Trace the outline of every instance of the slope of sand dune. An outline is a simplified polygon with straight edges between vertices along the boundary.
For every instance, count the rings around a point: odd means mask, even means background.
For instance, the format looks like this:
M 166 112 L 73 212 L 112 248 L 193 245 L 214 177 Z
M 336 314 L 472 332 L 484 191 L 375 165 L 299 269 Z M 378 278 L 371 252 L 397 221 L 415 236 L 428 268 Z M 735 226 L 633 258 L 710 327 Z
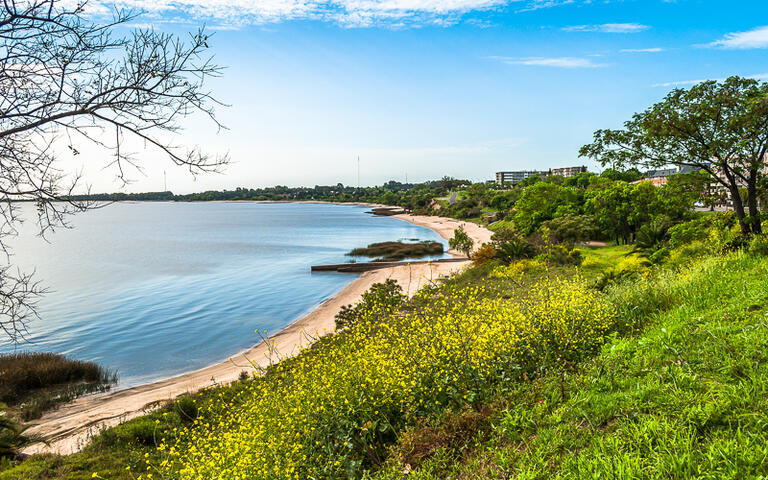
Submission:
M 251 369 L 250 362 L 260 366 L 265 366 L 284 357 L 294 355 L 314 339 L 334 331 L 334 317 L 343 305 L 354 303 L 374 283 L 394 278 L 410 296 L 425 284 L 463 268 L 468 262 L 406 265 L 366 272 L 357 278 L 340 292 L 270 338 L 269 345 L 263 342 L 223 362 L 177 376 L 148 384 L 102 394 L 85 396 L 48 413 L 34 422 L 27 433 L 44 437 L 49 445 L 37 444 L 28 448 L 25 453 L 49 452 L 67 454 L 77 451 L 88 441 L 89 437 L 103 428 L 113 426 L 142 414 L 160 403 L 185 393 L 192 392 L 217 384 L 225 384 L 236 380 L 242 371 Z M 451 237 L 455 228 L 461 224 L 478 245 L 489 241 L 491 232 L 477 225 L 439 217 L 403 215 L 395 217 L 433 229 L 446 239 Z

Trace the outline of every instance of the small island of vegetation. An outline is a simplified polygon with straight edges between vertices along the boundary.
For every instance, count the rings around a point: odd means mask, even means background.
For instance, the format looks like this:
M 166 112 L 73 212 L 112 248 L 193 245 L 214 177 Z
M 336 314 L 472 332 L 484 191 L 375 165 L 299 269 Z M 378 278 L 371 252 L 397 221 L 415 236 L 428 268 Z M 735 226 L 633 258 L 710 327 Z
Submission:
M 444 248 L 440 242 L 432 241 L 418 241 L 414 242 L 394 241 L 371 243 L 367 247 L 354 249 L 347 254 L 348 256 L 359 257 L 377 257 L 372 261 L 379 262 L 397 261 L 407 258 L 419 258 L 443 254 Z

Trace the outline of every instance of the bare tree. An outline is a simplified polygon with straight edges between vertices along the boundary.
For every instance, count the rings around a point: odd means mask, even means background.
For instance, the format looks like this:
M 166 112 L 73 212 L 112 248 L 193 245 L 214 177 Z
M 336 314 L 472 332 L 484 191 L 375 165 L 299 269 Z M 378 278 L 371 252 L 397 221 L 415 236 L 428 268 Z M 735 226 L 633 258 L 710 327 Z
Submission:
M 37 222 L 41 236 L 54 227 L 65 226 L 68 214 L 95 207 L 93 203 L 72 201 L 70 197 L 75 190 L 88 189 L 80 175 L 67 175 L 57 168 L 57 151 L 77 155 L 88 143 L 103 151 L 108 165 L 122 181 L 129 182 L 131 173 L 141 172 L 141 161 L 127 146 L 137 140 L 146 149 L 155 149 L 176 165 L 187 167 L 192 174 L 217 170 L 227 162 L 227 156 L 207 156 L 199 148 L 186 149 L 169 141 L 180 128 L 180 120 L 196 112 L 203 112 L 220 128 L 213 109 L 219 104 L 205 87 L 209 78 L 221 74 L 207 52 L 209 36 L 201 29 L 184 40 L 169 34 L 129 28 L 134 16 L 129 12 L 115 10 L 106 22 L 87 14 L 85 2 L 72 7 L 58 0 L 3 0 L 0 16 L 0 249 L 5 253 L 6 265 L 0 265 L 0 329 L 14 343 L 24 339 L 28 320 L 36 316 L 35 301 L 42 291 L 29 273 L 14 272 L 7 240 L 15 233 L 21 220 L 17 208 L 19 201 L 36 202 Z

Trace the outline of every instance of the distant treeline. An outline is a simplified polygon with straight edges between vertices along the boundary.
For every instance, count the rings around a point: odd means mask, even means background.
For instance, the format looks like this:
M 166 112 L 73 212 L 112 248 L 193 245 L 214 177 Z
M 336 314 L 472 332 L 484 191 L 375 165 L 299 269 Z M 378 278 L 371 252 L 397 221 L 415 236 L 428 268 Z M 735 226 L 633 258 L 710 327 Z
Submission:
M 419 183 L 405 183 L 390 181 L 380 186 L 368 187 L 360 187 L 346 186 L 340 183 L 328 186 L 300 187 L 277 186 L 265 188 L 237 188 L 233 190 L 215 190 L 182 195 L 177 195 L 169 191 L 163 192 L 94 194 L 86 195 L 75 195 L 68 198 L 75 201 L 243 201 L 309 201 L 360 202 L 381 203 L 389 205 L 397 205 L 412 210 L 416 210 L 426 207 L 434 198 L 447 195 L 453 190 L 470 185 L 470 181 L 445 177 L 441 179 Z

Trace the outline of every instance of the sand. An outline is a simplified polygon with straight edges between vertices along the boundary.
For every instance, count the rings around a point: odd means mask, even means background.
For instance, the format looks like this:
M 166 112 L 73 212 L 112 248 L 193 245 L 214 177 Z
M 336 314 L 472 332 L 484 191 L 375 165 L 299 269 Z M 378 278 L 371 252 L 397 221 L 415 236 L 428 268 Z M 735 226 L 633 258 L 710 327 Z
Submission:
M 252 371 L 251 362 L 262 367 L 297 353 L 314 339 L 333 332 L 335 315 L 343 305 L 355 303 L 371 284 L 394 278 L 410 296 L 425 284 L 464 268 L 468 262 L 454 263 L 406 265 L 367 272 L 357 278 L 335 296 L 325 301 L 308 314 L 294 322 L 270 338 L 269 342 L 263 342 L 222 362 L 191 372 L 148 384 L 101 394 L 83 396 L 48 413 L 31 423 L 27 433 L 40 436 L 48 441 L 48 445 L 40 443 L 26 448 L 25 453 L 30 454 L 46 452 L 68 454 L 78 451 L 101 429 L 113 426 L 146 413 L 164 402 L 185 393 L 191 393 L 210 386 L 230 383 L 238 378 L 242 371 Z M 398 215 L 394 217 L 434 230 L 447 240 L 456 228 L 461 224 L 478 245 L 489 241 L 491 232 L 478 225 L 439 217 L 407 215 Z

